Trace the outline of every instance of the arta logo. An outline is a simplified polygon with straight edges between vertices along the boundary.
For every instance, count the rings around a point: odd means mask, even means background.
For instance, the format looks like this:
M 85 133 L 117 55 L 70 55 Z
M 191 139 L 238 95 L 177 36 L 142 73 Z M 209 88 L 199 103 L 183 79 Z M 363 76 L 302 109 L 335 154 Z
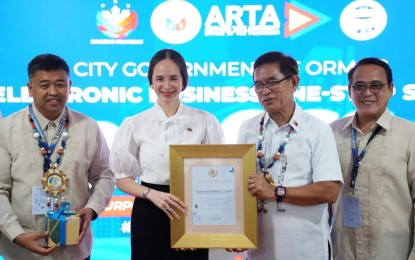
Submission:
M 156 7 L 153 12 L 150 19 L 151 27 L 155 35 L 161 40 L 170 44 L 182 44 L 190 41 L 199 33 L 202 22 L 201 16 L 197 8 L 188 2 L 184 1 L 165 1 Z
M 138 22 L 138 18 L 137 14 L 135 10 L 130 11 L 131 4 L 126 4 L 126 9 L 121 10 L 117 5 L 118 1 L 114 0 L 113 3 L 114 3 L 113 7 L 109 10 L 105 10 L 106 5 L 102 3 L 101 6 L 102 10 L 97 12 L 97 16 L 96 17 L 98 29 L 104 34 L 109 37 L 115 39 L 124 39 L 132 32 L 136 29 Z

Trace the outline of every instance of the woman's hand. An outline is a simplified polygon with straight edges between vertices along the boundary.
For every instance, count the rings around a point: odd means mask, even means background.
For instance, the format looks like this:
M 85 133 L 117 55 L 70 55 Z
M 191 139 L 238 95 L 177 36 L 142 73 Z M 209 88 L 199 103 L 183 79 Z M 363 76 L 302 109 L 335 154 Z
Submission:
M 187 210 L 188 210 L 185 204 L 177 197 L 169 193 L 161 192 L 156 190 L 152 190 L 152 191 L 148 193 L 147 198 L 148 199 L 153 202 L 156 206 L 166 213 L 166 214 L 171 220 L 176 219 L 180 219 L 178 212 L 180 212 L 184 214 L 186 214 Z

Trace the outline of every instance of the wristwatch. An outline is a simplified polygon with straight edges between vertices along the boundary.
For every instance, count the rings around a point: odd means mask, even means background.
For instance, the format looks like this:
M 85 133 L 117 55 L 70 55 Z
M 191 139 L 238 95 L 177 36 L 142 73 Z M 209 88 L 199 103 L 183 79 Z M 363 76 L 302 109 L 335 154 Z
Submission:
M 279 203 L 283 201 L 283 200 L 286 195 L 286 188 L 283 186 L 277 186 L 274 191 L 276 197 L 276 201 Z

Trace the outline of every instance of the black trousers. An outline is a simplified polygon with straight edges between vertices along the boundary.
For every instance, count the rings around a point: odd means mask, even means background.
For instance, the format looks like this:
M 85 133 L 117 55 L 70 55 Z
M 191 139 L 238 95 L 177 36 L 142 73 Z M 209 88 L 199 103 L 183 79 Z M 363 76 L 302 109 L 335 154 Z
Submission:
M 149 259 L 166 260 L 192 260 L 196 259 L 204 260 L 208 260 L 209 254 L 208 249 L 199 249 L 195 251 L 187 250 L 183 251 L 171 249 L 170 228 L 170 220 L 165 213 L 148 200 L 140 198 L 136 198 L 133 206 L 131 222 L 131 260 L 145 260 Z M 146 183 L 142 183 L 142 185 L 158 191 L 169 192 L 169 186 L 165 185 L 159 185 Z

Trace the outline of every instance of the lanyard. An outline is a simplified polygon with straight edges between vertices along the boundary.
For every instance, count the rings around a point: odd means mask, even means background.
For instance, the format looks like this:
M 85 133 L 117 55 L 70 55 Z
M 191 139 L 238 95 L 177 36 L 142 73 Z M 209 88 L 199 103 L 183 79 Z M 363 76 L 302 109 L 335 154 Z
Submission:
M 364 156 L 366 152 L 366 148 L 373 139 L 380 131 L 382 128 L 379 124 L 370 137 L 365 147 L 358 156 L 358 150 L 356 140 L 356 130 L 353 126 L 352 129 L 352 147 L 353 163 L 353 167 L 351 175 L 351 181 L 350 186 L 353 191 L 354 191 L 357 176 L 360 163 Z
M 51 144 L 48 144 L 47 140 L 40 124 L 33 111 L 32 104 L 31 104 L 27 107 L 29 107 L 29 112 L 36 130 L 39 133 L 40 137 L 38 141 L 40 147 L 45 149 L 47 152 L 44 156 L 45 160 L 44 161 L 44 168 L 45 172 L 47 171 L 52 164 L 51 157 L 54 150 L 58 141 L 63 131 L 68 115 L 67 109 L 65 109 L 63 117 L 61 119 L 58 127 L 54 137 L 51 142 Z M 58 158 L 57 157 L 56 163 L 59 164 L 60 162 Z

